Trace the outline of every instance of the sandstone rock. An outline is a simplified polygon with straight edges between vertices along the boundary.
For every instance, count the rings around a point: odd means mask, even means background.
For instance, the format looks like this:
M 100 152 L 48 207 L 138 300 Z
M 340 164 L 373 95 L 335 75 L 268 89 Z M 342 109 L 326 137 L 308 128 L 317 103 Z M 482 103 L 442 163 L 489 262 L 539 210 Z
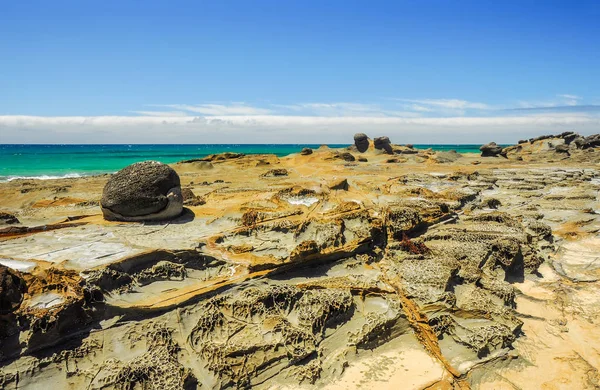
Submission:
M 271 177 L 288 176 L 288 171 L 285 169 L 272 169 L 261 175 L 261 177 Z
M 358 133 L 354 135 L 354 143 L 356 147 L 359 152 L 363 153 L 367 151 L 369 146 L 369 140 L 367 135 L 363 133 Z
M 449 150 L 451 151 L 438 152 L 435 156 L 435 160 L 439 163 L 451 163 L 456 161 L 462 157 L 462 155 L 454 150 Z
M 226 153 L 216 154 L 212 154 L 204 158 L 200 159 L 200 161 L 207 161 L 211 162 L 216 161 L 223 161 L 233 159 L 237 159 L 242 157 L 246 155 L 244 153 L 224 152 Z
M 340 159 L 348 162 L 352 162 L 356 160 L 356 159 L 351 153 L 347 152 L 340 152 L 342 153 L 337 153 L 332 157 L 335 159 Z
M 149 221 L 166 220 L 174 218 L 181 214 L 183 205 L 183 198 L 181 192 L 179 175 L 169 166 L 156 161 L 146 161 L 130 165 L 114 174 L 109 180 L 104 188 L 101 203 L 101 207 L 105 219 L 119 221 Z
M 566 144 L 560 144 L 562 145 L 558 145 L 555 147 L 555 151 L 559 153 L 569 153 L 569 146 Z
M 190 188 L 184 188 L 182 190 L 183 204 L 187 206 L 198 206 L 206 204 L 206 200 L 200 196 L 196 196 Z
M 19 307 L 23 298 L 23 294 L 26 290 L 26 286 L 24 281 L 18 272 L 0 264 L 0 314 L 6 314 L 14 311 Z
M 502 151 L 502 147 L 498 146 L 495 142 L 492 142 L 487 144 L 480 147 L 481 155 L 483 157 L 495 157 L 499 155 Z
M 391 154 L 393 154 L 393 149 L 391 145 L 390 139 L 386 136 L 381 136 L 383 137 L 378 137 L 374 139 L 374 145 L 375 149 L 382 150 L 386 153 Z
M 303 148 L 300 153 L 302 155 L 311 155 L 313 152 L 314 151 L 310 148 Z
M 341 179 L 343 180 L 338 180 L 331 183 L 330 182 L 329 188 L 333 190 L 342 190 L 346 191 L 349 189 L 349 185 L 347 179 Z
M 364 157 L 359 157 L 358 156 L 357 161 L 362 162 L 368 162 L 368 159 Z

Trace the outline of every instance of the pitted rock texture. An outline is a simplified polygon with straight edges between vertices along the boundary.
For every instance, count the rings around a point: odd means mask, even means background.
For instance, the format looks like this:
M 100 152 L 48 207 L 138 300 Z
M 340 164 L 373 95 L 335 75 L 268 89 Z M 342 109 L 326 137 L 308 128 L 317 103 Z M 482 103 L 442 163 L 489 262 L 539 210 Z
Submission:
M 371 149 L 364 153 L 369 162 L 346 161 L 341 155 L 347 150 L 315 149 L 310 156 L 244 156 L 215 161 L 210 171 L 192 163 L 176 164 L 188 200 L 202 198 L 203 206 L 190 206 L 190 218 L 162 224 L 109 224 L 79 206 L 22 209 L 18 214 L 23 223 L 78 212 L 64 222 L 27 227 L 18 231 L 0 231 L 0 261 L 20 268 L 25 287 L 19 305 L 11 299 L 12 312 L 0 315 L 0 388 L 143 388 L 212 389 L 235 388 L 415 388 L 550 388 L 559 382 L 566 388 L 594 388 L 600 349 L 600 270 L 599 157 L 595 148 L 578 149 L 571 134 L 521 143 L 522 151 L 509 151 L 504 159 L 485 159 L 465 153 L 454 161 L 443 161 L 445 154 L 395 146 L 397 164 L 384 163 L 392 156 Z M 15 192 L 29 205 L 69 184 L 69 192 L 95 199 L 108 178 L 94 177 L 53 184 L 28 185 L 1 183 L 0 206 L 9 210 Z M 270 169 L 286 169 L 287 175 L 260 176 Z M 558 145 L 569 145 L 569 155 L 555 152 Z
M 114 174 L 109 180 L 105 187 L 102 195 L 101 204 L 105 219 L 109 220 L 138 221 L 166 220 L 174 218 L 181 214 L 183 206 L 183 197 L 181 193 L 180 179 L 177 173 L 169 166 L 155 161 L 146 161 L 130 165 Z

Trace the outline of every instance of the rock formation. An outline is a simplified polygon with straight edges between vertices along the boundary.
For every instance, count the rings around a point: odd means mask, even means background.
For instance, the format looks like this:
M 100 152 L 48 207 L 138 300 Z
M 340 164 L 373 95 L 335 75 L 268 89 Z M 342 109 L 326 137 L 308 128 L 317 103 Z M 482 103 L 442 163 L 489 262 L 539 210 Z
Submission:
M 107 183 L 103 191 L 101 202 L 101 207 L 105 219 L 119 221 L 156 221 L 172 219 L 180 215 L 183 207 L 183 198 L 181 192 L 180 179 L 177 173 L 169 166 L 155 161 L 146 161 L 130 165 L 114 174 Z
M 354 135 L 354 144 L 359 152 L 363 153 L 367 151 L 369 147 L 369 140 L 367 135 L 363 133 L 358 133 Z
M 501 153 L 503 149 L 502 147 L 497 145 L 495 142 L 492 142 L 487 144 L 480 147 L 481 155 L 483 157 L 495 157 L 501 154 Z
M 393 149 L 391 145 L 390 139 L 386 136 L 381 136 L 383 137 L 378 137 L 374 139 L 374 145 L 375 149 L 381 150 L 388 154 L 393 154 Z
M 551 388 L 558 383 L 565 388 L 593 388 L 597 384 L 600 273 L 599 147 L 578 148 L 575 133 L 524 142 L 506 149 L 506 158 L 496 159 L 452 152 L 437 152 L 392 145 L 394 156 L 373 151 L 354 156 L 345 149 L 319 148 L 308 158 L 297 153 L 286 157 L 259 155 L 213 160 L 214 169 L 199 169 L 193 163 L 175 164 L 185 202 L 202 199 L 203 207 L 189 205 L 196 217 L 159 225 L 105 223 L 92 203 L 115 177 L 97 176 L 69 180 L 0 183 L 0 207 L 18 215 L 23 225 L 0 228 L 0 261 L 20 271 L 0 270 L 0 297 L 7 314 L 0 314 L 0 388 L 159 388 L 177 389 L 370 387 L 375 388 Z M 68 193 L 82 198 L 75 202 L 54 202 L 58 189 L 68 186 Z
M 0 264 L 0 315 L 10 313 L 17 309 L 20 305 L 23 298 L 23 294 L 26 290 L 26 285 L 19 273 L 5 266 Z

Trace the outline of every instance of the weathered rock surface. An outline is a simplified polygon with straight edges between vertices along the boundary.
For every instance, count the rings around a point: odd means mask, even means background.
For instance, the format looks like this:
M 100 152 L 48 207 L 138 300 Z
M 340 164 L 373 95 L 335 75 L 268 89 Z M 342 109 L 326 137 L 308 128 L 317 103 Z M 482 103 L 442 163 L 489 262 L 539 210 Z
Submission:
M 510 148 L 506 159 L 484 159 L 466 153 L 441 163 L 445 154 L 421 150 L 392 157 L 403 164 L 384 164 L 393 156 L 372 151 L 361 164 L 344 161 L 344 150 L 318 149 L 310 156 L 247 156 L 219 161 L 212 170 L 198 170 L 191 164 L 176 164 L 185 200 L 203 198 L 205 205 L 192 208 L 194 216 L 174 223 L 137 225 L 106 223 L 85 206 L 29 206 L 54 197 L 54 188 L 66 185 L 63 181 L 26 185 L 33 190 L 21 194 L 21 183 L 0 183 L 0 208 L 19 211 L 23 229 L 0 232 L 0 262 L 19 270 L 24 286 L 20 298 L 8 299 L 12 312 L 0 315 L 0 387 L 9 388 L 258 388 L 511 388 L 551 388 L 558 383 L 567 388 L 593 388 L 600 356 L 600 322 L 599 202 L 600 176 L 596 148 L 578 149 L 570 134 L 523 143 L 520 151 Z M 109 177 L 89 177 L 70 182 L 69 192 L 86 200 L 96 199 Z M 266 165 L 289 173 L 262 178 Z M 559 145 L 569 145 L 568 154 L 556 152 Z
M 154 161 L 147 161 L 133 164 L 114 174 L 107 183 L 103 191 L 101 202 L 104 218 L 108 220 L 125 221 L 145 221 L 166 220 L 174 218 L 181 214 L 183 205 L 179 176 L 172 168 L 167 165 Z
M 390 140 L 387 136 L 384 136 L 380 137 L 376 137 L 374 140 L 374 145 L 375 149 L 381 150 L 385 152 L 385 153 L 392 154 L 394 153 Z
M 501 154 L 503 148 L 502 147 L 497 145 L 495 142 L 491 142 L 480 147 L 481 155 L 483 157 L 495 157 Z
M 367 135 L 363 133 L 358 133 L 354 135 L 354 144 L 359 152 L 363 153 L 367 151 L 369 147 L 369 140 Z
M 10 313 L 17 309 L 20 305 L 23 298 L 23 294 L 26 290 L 26 285 L 19 273 L 5 266 L 0 265 L 0 315 Z

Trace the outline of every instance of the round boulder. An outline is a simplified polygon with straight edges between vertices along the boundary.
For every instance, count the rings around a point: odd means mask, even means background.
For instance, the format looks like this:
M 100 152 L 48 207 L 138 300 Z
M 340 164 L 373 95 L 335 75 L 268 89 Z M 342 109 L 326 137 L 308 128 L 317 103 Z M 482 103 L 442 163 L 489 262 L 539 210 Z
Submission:
M 181 192 L 180 179 L 177 173 L 168 165 L 155 161 L 144 161 L 128 166 L 111 176 L 104 189 L 101 201 L 101 206 L 105 220 L 122 221 L 156 221 L 173 219 L 181 214 L 183 209 L 183 197 Z
M 354 142 L 356 147 L 359 152 L 363 153 L 367 151 L 369 146 L 369 140 L 367 135 L 363 133 L 356 133 L 354 136 Z
M 310 148 L 306 147 L 302 149 L 300 153 L 302 155 L 311 155 L 313 152 L 314 151 Z

